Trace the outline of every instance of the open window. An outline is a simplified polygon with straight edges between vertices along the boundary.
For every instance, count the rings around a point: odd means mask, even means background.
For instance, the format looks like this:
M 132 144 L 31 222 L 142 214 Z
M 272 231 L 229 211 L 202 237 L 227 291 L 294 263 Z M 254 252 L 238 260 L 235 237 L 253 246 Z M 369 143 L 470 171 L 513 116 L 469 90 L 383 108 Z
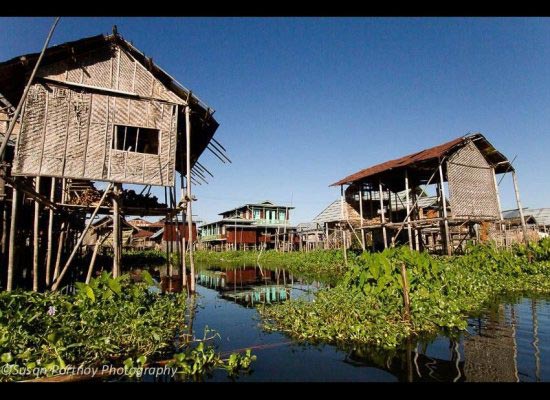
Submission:
M 157 129 L 138 127 L 119 125 L 115 125 L 115 128 L 113 142 L 113 149 L 133 152 L 158 155 L 159 151 L 159 137 L 160 131 Z

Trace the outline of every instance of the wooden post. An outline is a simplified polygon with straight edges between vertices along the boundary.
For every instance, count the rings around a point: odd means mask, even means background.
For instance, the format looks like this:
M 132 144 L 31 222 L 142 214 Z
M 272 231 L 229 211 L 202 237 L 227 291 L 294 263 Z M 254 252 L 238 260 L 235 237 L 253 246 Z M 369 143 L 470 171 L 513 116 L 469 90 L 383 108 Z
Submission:
M 60 270 L 60 266 L 61 256 L 63 251 L 63 247 L 67 230 L 65 221 L 63 222 L 60 229 L 61 232 L 59 237 L 58 244 L 56 259 L 55 264 L 53 278 L 54 282 L 57 278 L 59 274 Z
M 97 253 L 101 245 L 108 235 L 106 235 L 105 238 L 100 238 L 98 237 L 95 245 L 94 248 L 87 275 L 85 283 L 88 285 L 91 279 L 94 266 L 97 255 Z
M 523 209 L 521 203 L 517 178 L 515 171 L 512 171 L 512 175 L 515 194 L 518 209 L 520 216 L 522 227 L 523 234 L 525 243 L 528 244 L 527 230 L 524 216 Z
M 344 258 L 346 269 L 347 267 L 347 246 L 345 232 L 343 228 L 343 221 L 345 220 L 344 201 L 344 196 L 343 185 L 341 185 L 341 215 L 340 230 L 342 237 L 343 250 L 344 254 Z
M 47 238 L 46 268 L 45 277 L 45 282 L 47 288 L 50 284 L 51 270 L 52 253 L 53 231 L 53 223 L 54 213 L 52 208 L 50 208 L 49 211 L 48 229 Z M 55 199 L 55 185 L 56 179 L 52 177 L 51 179 L 50 200 L 53 203 Z
M 121 227 L 120 220 L 120 203 L 121 183 L 115 183 L 113 193 L 112 199 L 113 211 L 113 261 L 112 274 L 113 278 L 118 277 L 120 272 L 121 249 L 120 234 Z
M 1 263 L 3 266 L 6 261 L 8 240 L 8 227 L 7 225 L 8 213 L 6 205 L 7 205 L 7 195 L 4 195 L 4 197 L 2 200 L 2 227 L 1 250 L 2 256 Z
M 442 200 L 441 203 L 443 210 L 444 223 L 445 237 L 446 252 L 449 257 L 452 253 L 452 245 L 450 242 L 449 228 L 448 221 L 447 213 L 446 198 L 444 186 L 442 163 L 440 163 L 438 169 L 439 167 L 440 187 L 440 192 Z
M 190 267 L 190 292 L 195 294 L 195 270 L 193 254 L 193 232 L 192 209 L 191 177 L 191 120 L 190 122 L 191 111 L 190 106 L 186 105 L 185 109 L 186 123 L 186 175 L 187 183 L 186 181 L 187 197 L 187 219 L 188 229 L 189 245 Z
M 185 227 L 185 217 L 183 208 L 182 206 L 181 217 L 183 227 L 182 242 L 182 255 L 181 260 L 182 264 L 181 269 L 182 267 L 182 286 L 187 287 L 186 257 L 186 250 Z M 182 153 L 181 162 L 180 185 L 180 204 L 185 204 L 185 196 L 184 179 L 183 172 L 184 168 L 183 159 L 183 151 Z
M 360 215 L 361 223 L 360 221 L 361 235 L 361 240 L 362 250 L 364 251 L 366 250 L 365 237 L 365 233 L 363 227 L 364 214 L 363 213 L 363 186 L 361 185 L 359 192 L 359 201 Z
M 113 186 L 112 182 L 105 190 L 98 204 L 94 210 L 87 224 L 79 238 L 61 272 L 58 276 L 54 278 L 54 282 L 52 286 L 52 290 L 56 291 L 70 265 L 80 246 L 96 215 L 104 201 L 108 193 Z M 116 241 L 115 236 L 114 236 L 112 241 Z M 59 252 L 58 255 L 59 258 Z M 56 268 L 57 271 L 57 265 Z
M 502 211 L 501 204 L 500 195 L 498 185 L 496 178 L 495 167 L 491 168 L 493 176 L 494 186 L 497 199 L 498 208 L 500 221 L 499 226 L 501 226 L 501 222 L 503 221 Z
M 407 223 L 408 239 L 409 243 L 409 247 L 412 251 L 413 249 L 413 245 L 412 232 L 410 220 L 410 198 L 409 194 L 410 190 L 409 186 L 408 171 L 409 170 L 405 169 L 405 181 L 406 201 Z
M 385 224 L 384 206 L 383 199 L 383 192 L 381 180 L 379 180 L 379 187 L 380 209 L 381 221 L 383 236 L 384 246 L 385 250 L 388 246 L 387 243 L 387 236 Z
M 33 233 L 33 291 L 36 292 L 38 291 L 38 284 L 39 250 L 39 229 L 40 207 L 38 201 L 34 201 L 34 210 Z M 40 193 L 40 176 L 35 177 L 35 189 L 37 193 Z
M 7 132 L 5 134 L 1 145 L 0 146 L 0 161 L 4 161 L 5 152 L 10 137 L 13 131 L 20 113 L 22 109 L 24 104 L 30 88 L 33 82 L 42 60 L 50 41 L 57 24 L 58 24 L 60 17 L 56 17 L 56 18 L 49 32 L 41 52 L 33 68 L 33 70 L 25 87 L 23 91 L 22 95 L 16 108 L 10 120 Z
M 414 208 L 413 213 L 414 211 L 414 219 L 419 221 L 418 203 L 417 199 L 416 188 L 413 188 L 413 193 L 412 191 L 414 205 L 413 208 Z M 415 247 L 417 251 L 421 251 L 420 244 L 420 232 L 419 230 L 416 226 L 414 229 L 414 235 Z
M 16 247 L 15 243 L 16 241 L 16 231 L 17 221 L 18 205 L 20 201 L 20 192 L 13 186 L 11 217 L 10 228 L 9 240 L 8 259 L 8 267 L 7 282 L 6 291 L 10 292 L 13 287 L 13 278 Z

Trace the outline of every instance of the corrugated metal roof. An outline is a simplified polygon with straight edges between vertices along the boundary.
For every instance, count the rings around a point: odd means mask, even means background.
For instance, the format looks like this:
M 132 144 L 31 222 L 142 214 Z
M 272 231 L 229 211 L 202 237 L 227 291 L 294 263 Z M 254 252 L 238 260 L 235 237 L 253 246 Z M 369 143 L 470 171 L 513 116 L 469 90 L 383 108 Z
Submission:
M 322 228 L 319 223 L 313 222 L 308 222 L 304 223 L 299 223 L 296 227 L 297 232 L 307 232 L 314 231 L 322 229 Z
M 311 222 L 322 224 L 332 222 L 344 221 L 348 220 L 353 221 L 360 221 L 360 216 L 358 212 L 348 203 L 344 201 L 344 209 L 343 218 L 342 216 L 341 199 L 336 200 L 327 207 L 318 215 Z
M 512 171 L 513 167 L 509 163 L 506 157 L 504 156 L 493 147 L 482 134 L 478 133 L 466 136 L 463 136 L 442 144 L 399 158 L 381 163 L 359 171 L 340 180 L 329 186 L 337 186 L 345 184 L 349 184 L 395 170 L 399 171 L 399 179 L 402 179 L 402 170 L 406 167 L 413 168 L 419 164 L 426 163 L 438 163 L 439 158 L 464 145 L 469 141 L 473 141 L 490 164 L 494 165 L 497 173 L 501 173 L 507 170 Z
M 531 209 L 527 208 L 523 209 L 524 217 L 530 217 L 534 220 L 536 225 L 550 226 L 550 208 L 545 208 Z M 504 219 L 511 219 L 520 218 L 519 209 L 513 210 L 507 210 L 502 212 Z

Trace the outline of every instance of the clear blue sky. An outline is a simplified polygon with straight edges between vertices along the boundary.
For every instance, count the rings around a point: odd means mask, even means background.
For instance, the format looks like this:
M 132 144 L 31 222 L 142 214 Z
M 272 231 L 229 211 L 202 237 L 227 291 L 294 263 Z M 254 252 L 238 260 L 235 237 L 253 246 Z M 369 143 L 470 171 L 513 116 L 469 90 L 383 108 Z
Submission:
M 222 211 L 244 203 L 267 199 L 296 206 L 292 222 L 303 222 L 312 218 L 339 195 L 339 188 L 328 188 L 329 184 L 359 169 L 441 143 L 470 132 L 481 132 L 510 159 L 515 156 L 523 204 L 529 207 L 550 207 L 549 173 L 550 169 L 550 19 L 544 18 L 234 18 L 62 18 L 54 36 L 53 45 L 100 33 L 110 33 L 113 24 L 118 25 L 119 32 L 213 108 L 221 125 L 215 137 L 227 148 L 233 164 L 223 165 L 207 151 L 201 160 L 215 175 L 210 184 L 197 187 L 194 214 L 211 222 Z M 53 18 L 0 18 L 0 60 L 40 50 Z M 509 174 L 501 185 L 503 209 L 516 207 Z

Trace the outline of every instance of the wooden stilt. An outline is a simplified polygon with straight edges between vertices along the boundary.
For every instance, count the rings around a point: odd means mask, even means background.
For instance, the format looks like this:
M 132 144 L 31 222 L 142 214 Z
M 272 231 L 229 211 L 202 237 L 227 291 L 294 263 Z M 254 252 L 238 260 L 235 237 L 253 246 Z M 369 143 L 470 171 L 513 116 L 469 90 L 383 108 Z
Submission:
M 183 234 L 182 237 L 182 260 L 181 258 L 182 266 L 182 277 L 183 281 L 182 284 L 184 287 L 188 287 L 187 282 L 186 261 L 186 243 L 185 234 Z
M 111 190 L 113 186 L 112 182 L 105 190 L 98 204 L 94 210 L 87 224 L 74 247 L 72 251 L 59 276 L 55 278 L 52 286 L 52 290 L 56 291 L 64 276 L 67 271 L 83 240 L 93 221 L 105 199 L 107 195 Z M 113 242 L 116 242 L 118 236 L 113 231 Z M 117 197 L 116 195 L 113 197 Z
M 452 245 L 449 230 L 447 211 L 446 198 L 444 186 L 444 181 L 443 174 L 442 163 L 440 163 L 438 168 L 439 168 L 440 187 L 441 195 L 441 205 L 443 210 L 444 224 L 445 245 L 446 249 L 446 253 L 450 256 L 452 253 Z
M 496 177 L 495 169 L 493 168 L 491 168 L 493 176 L 494 186 L 495 191 L 497 199 L 497 203 L 498 207 L 500 221 L 499 222 L 499 226 L 501 226 L 501 222 L 503 221 L 502 211 L 501 204 L 499 189 L 499 188 Z
M 108 238 L 108 235 L 104 236 L 106 237 L 100 238 L 98 237 L 95 245 L 94 248 L 91 260 L 89 266 L 85 283 L 89 284 L 91 279 L 93 270 L 95 263 L 98 251 L 102 244 L 106 239 L 107 236 Z
M 189 247 L 190 269 L 190 292 L 195 294 L 195 269 L 193 255 L 193 235 L 192 212 L 191 176 L 191 120 L 190 122 L 191 110 L 188 104 L 185 108 L 186 124 L 186 163 L 187 193 L 187 221 L 188 227 Z
M 382 184 L 380 180 L 379 181 L 379 189 L 380 207 L 380 211 L 382 230 L 383 234 L 384 248 L 386 249 L 388 246 L 387 240 L 387 236 L 385 224 L 385 218 L 383 198 L 383 193 Z
M 122 189 L 120 183 L 115 183 L 114 187 L 112 199 L 113 211 L 113 259 L 112 276 L 115 278 L 120 275 L 121 247 L 120 233 L 121 229 L 120 214 L 120 197 Z
M 407 223 L 407 231 L 408 235 L 409 247 L 412 251 L 413 247 L 412 232 L 410 220 L 410 200 L 409 191 L 410 193 L 409 184 L 408 171 L 409 170 L 405 169 L 405 181 L 406 201 Z
M 34 210 L 33 233 L 33 291 L 36 292 L 38 291 L 38 280 L 39 258 L 39 228 L 40 206 L 36 200 L 34 203 Z M 40 193 L 40 176 L 35 177 L 35 189 L 37 193 Z
M 54 214 L 53 209 L 49 208 L 49 212 L 47 241 L 46 265 L 45 280 L 46 287 L 49 287 L 50 283 L 51 271 L 52 251 Z M 50 201 L 53 203 L 55 200 L 55 188 L 56 178 L 51 178 Z
M 364 222 L 363 205 L 363 186 L 361 185 L 359 192 L 359 203 L 360 215 L 361 223 L 360 221 L 361 235 L 361 240 L 362 250 L 365 251 L 366 249 L 365 237 L 365 233 L 363 227 Z
M 8 267 L 7 280 L 6 291 L 11 292 L 13 285 L 14 265 L 16 253 L 16 234 L 17 218 L 18 210 L 20 199 L 20 193 L 15 187 L 13 188 L 12 201 L 11 217 L 10 228 L 9 240 L 8 259 Z
M 525 219 L 521 202 L 520 197 L 519 188 L 515 171 L 512 171 L 512 175 L 515 195 L 518 209 L 521 221 L 525 245 L 526 243 L 527 245 L 529 241 L 527 235 L 527 231 Z
M 58 245 L 55 264 L 53 277 L 53 281 L 55 281 L 59 275 L 61 258 L 63 250 L 63 246 L 65 242 L 66 233 L 68 229 L 67 230 L 66 224 L 64 221 L 61 226 L 61 231 L 60 236 L 58 241 Z
M 8 217 L 7 200 L 6 202 L 7 197 L 6 195 L 2 201 L 2 227 L 1 248 L 2 258 L 1 262 L 2 266 L 6 264 L 8 233 L 8 228 L 7 223 Z

